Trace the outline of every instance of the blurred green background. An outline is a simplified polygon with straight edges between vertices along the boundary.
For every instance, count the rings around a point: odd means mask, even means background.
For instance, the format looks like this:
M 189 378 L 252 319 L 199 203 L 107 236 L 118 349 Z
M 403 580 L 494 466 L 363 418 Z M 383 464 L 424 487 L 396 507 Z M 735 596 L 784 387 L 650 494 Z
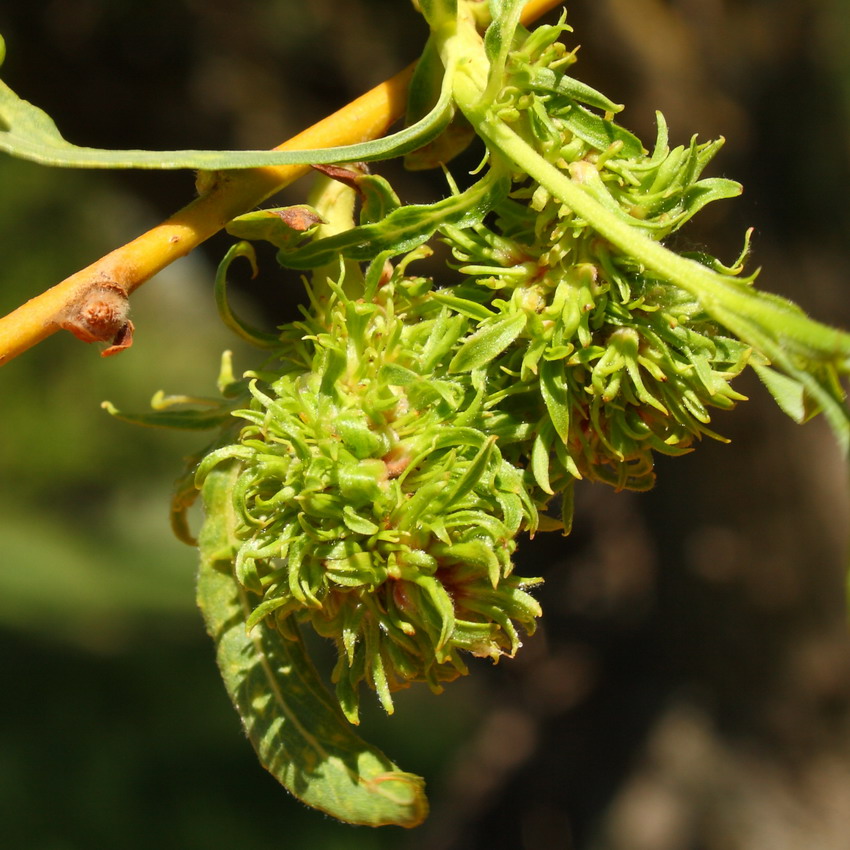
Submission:
M 692 456 L 659 463 L 659 486 L 644 496 L 580 486 L 574 535 L 525 541 L 518 570 L 543 575 L 544 626 L 513 663 L 473 665 L 473 675 L 436 698 L 423 690 L 404 693 L 392 719 L 371 711 L 364 731 L 404 767 L 427 778 L 434 812 L 417 832 L 344 828 L 294 802 L 259 768 L 225 695 L 193 599 L 195 552 L 171 538 L 167 514 L 171 483 L 200 438 L 133 428 L 108 418 L 99 402 L 142 411 L 155 391 L 211 393 L 222 348 L 234 347 L 237 369 L 254 362 L 216 322 L 211 296 L 212 273 L 229 240 L 217 238 L 146 285 L 132 300 L 137 342 L 130 351 L 109 360 L 62 332 L 0 370 L 0 835 L 5 846 L 37 850 L 313 847 L 419 850 L 847 850 L 850 831 L 850 652 L 844 611 L 848 502 L 846 467 L 820 421 L 799 428 L 783 418 L 752 379 L 740 383 L 753 400 L 716 422 L 733 444 L 704 444 Z M 728 141 L 712 170 L 742 181 L 745 195 L 701 214 L 681 240 L 732 259 L 752 224 L 761 286 L 795 298 L 820 320 L 849 327 L 850 141 L 850 7 L 842 0 L 582 0 L 568 6 L 581 54 L 576 74 L 628 106 L 622 121 L 651 142 L 655 108 L 665 112 L 675 142 L 725 135 Z M 425 29 L 403 0 L 240 0 L 3 1 L 0 28 L 8 44 L 3 80 L 52 115 L 68 139 L 94 147 L 270 147 L 388 76 L 417 55 Z M 6 312 L 182 206 L 194 192 L 191 174 L 57 172 L 4 158 L 0 160 L 0 311 Z M 300 285 L 268 267 L 260 282 L 242 287 L 241 309 L 272 325 L 292 314 Z M 435 177 L 390 171 L 405 200 L 435 197 Z M 304 197 L 297 184 L 283 202 Z

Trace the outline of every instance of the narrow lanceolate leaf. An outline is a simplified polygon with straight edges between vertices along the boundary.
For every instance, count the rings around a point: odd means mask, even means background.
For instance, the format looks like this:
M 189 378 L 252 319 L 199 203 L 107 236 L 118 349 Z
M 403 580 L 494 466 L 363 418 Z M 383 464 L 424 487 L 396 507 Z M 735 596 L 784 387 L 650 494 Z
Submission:
M 407 205 L 392 212 L 379 222 L 358 226 L 316 241 L 291 252 L 281 251 L 278 255 L 279 262 L 287 267 L 299 269 L 310 269 L 333 261 L 340 256 L 355 260 L 368 260 L 387 250 L 395 255 L 410 251 L 430 238 L 439 227 L 450 224 L 466 227 L 479 223 L 494 206 L 506 196 L 509 188 L 507 173 L 492 168 L 487 175 L 462 194 L 454 195 L 430 205 Z
M 445 86 L 438 102 L 431 112 L 411 126 L 378 140 L 338 147 L 297 151 L 217 151 L 195 150 L 159 151 L 143 150 L 111 150 L 78 146 L 65 140 L 50 117 L 42 110 L 20 97 L 0 80 L 0 151 L 44 165 L 77 168 L 111 168 L 224 170 L 290 165 L 380 160 L 408 153 L 429 142 L 443 131 L 453 116 L 449 86 Z
M 101 405 L 112 417 L 131 424 L 151 427 L 184 430 L 208 430 L 219 428 L 232 418 L 231 409 L 220 406 L 205 408 L 183 409 L 164 409 L 146 413 L 131 414 L 118 410 L 110 401 L 104 401 Z
M 504 68 L 516 29 L 519 23 L 525 0 L 501 0 L 497 3 L 491 3 L 491 12 L 493 16 L 493 22 L 488 28 L 485 35 L 485 48 L 490 64 L 489 77 L 484 99 L 488 103 L 496 95 L 503 84 Z
M 406 123 L 410 126 L 433 109 L 442 93 L 443 82 L 445 75 L 441 57 L 434 39 L 430 37 L 418 61 L 409 90 Z M 465 149 L 475 136 L 474 131 L 462 115 L 456 114 L 454 118 L 440 135 L 424 146 L 405 156 L 404 163 L 408 170 L 420 170 L 439 167 L 448 162 Z
M 233 577 L 231 562 L 233 545 L 232 532 L 235 523 L 230 494 L 238 467 L 234 464 L 213 470 L 206 479 L 203 493 L 208 517 L 200 535 L 201 564 L 198 581 L 198 600 L 208 630 L 216 645 L 218 663 L 226 687 L 262 764 L 294 795 L 307 804 L 349 823 L 375 826 L 392 824 L 410 827 L 418 825 L 428 813 L 422 778 L 399 770 L 383 753 L 360 740 L 324 687 L 300 640 L 289 640 L 261 624 L 249 632 L 245 625 L 251 610 L 246 594 Z
M 544 360 L 540 367 L 540 390 L 553 426 L 561 440 L 565 443 L 569 440 L 569 395 L 564 370 L 563 361 L 559 360 L 554 361 Z
M 555 495 L 550 483 L 549 472 L 549 449 L 541 433 L 537 433 L 533 443 L 531 457 L 531 469 L 535 480 L 540 488 L 547 494 Z
M 754 369 L 781 409 L 797 423 L 802 423 L 807 419 L 805 388 L 799 381 L 763 365 L 753 364 Z
M 500 354 L 519 336 L 526 324 L 527 316 L 524 312 L 518 312 L 506 318 L 484 326 L 465 340 L 450 363 L 449 370 L 452 373 L 466 372 L 484 366 Z
M 581 81 L 566 75 L 561 75 L 548 68 L 533 67 L 524 71 L 517 81 L 525 82 L 528 88 L 533 90 L 564 94 L 576 101 L 602 112 L 616 113 L 622 111 L 624 105 L 616 103 L 606 96 L 585 83 Z
M 236 258 L 244 256 L 248 259 L 256 275 L 256 257 L 254 249 L 249 242 L 241 242 L 231 247 L 219 265 L 215 279 L 214 291 L 216 304 L 220 316 L 223 322 L 240 337 L 250 343 L 265 348 L 272 347 L 279 342 L 278 334 L 268 333 L 252 328 L 236 316 L 231 309 L 227 296 L 227 276 L 230 266 Z

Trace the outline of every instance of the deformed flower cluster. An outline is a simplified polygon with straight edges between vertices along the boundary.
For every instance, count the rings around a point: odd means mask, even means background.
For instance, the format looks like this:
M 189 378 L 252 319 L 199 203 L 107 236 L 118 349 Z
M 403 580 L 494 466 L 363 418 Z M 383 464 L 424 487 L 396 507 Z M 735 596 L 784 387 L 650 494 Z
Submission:
M 486 302 L 491 313 L 479 323 L 478 335 L 499 324 L 517 329 L 515 339 L 491 364 L 492 369 L 512 376 L 511 393 L 538 392 L 545 402 L 545 414 L 534 423 L 533 466 L 539 486 L 548 493 L 575 478 L 604 481 L 618 488 L 647 489 L 653 484 L 653 451 L 679 455 L 701 434 L 717 437 L 708 427 L 710 407 L 729 409 L 743 397 L 728 384 L 747 364 L 750 346 L 722 334 L 693 297 L 647 270 L 610 244 L 541 186 L 516 173 L 513 192 L 495 206 L 490 225 L 444 229 L 444 235 L 469 282 L 454 287 L 459 310 Z M 497 107 L 500 116 L 541 153 L 625 221 L 659 240 L 678 229 L 709 201 L 739 194 L 740 185 L 720 178 L 698 179 L 721 143 L 713 142 L 669 149 L 662 115 L 653 154 L 647 156 L 637 138 L 587 106 L 611 113 L 621 107 L 553 69 L 568 67 L 575 59 L 556 38 L 562 27 L 541 27 L 509 57 L 507 82 Z M 741 259 L 730 269 L 703 255 L 699 260 L 731 278 L 741 271 Z
M 281 327 L 265 369 L 250 374 L 242 406 L 231 412 L 243 424 L 235 440 L 216 448 L 198 465 L 197 483 L 221 463 L 239 464 L 232 499 L 237 519 L 235 577 L 257 600 L 247 626 L 272 625 L 286 638 L 303 622 L 335 642 L 339 657 L 332 677 L 345 715 L 357 722 L 359 685 L 366 682 L 391 712 L 393 690 L 421 680 L 435 689 L 466 671 L 463 653 L 493 658 L 516 653 L 520 630 L 532 632 L 541 608 L 527 590 L 541 580 L 515 576 L 511 559 L 519 533 L 571 527 L 571 485 L 578 479 L 598 480 L 620 488 L 645 489 L 653 482 L 653 451 L 678 455 L 709 430 L 710 408 L 730 409 L 742 396 L 729 386 L 751 355 L 747 345 L 722 334 L 695 299 L 598 236 L 589 223 L 493 150 L 484 176 L 472 186 L 430 206 L 402 206 L 386 181 L 357 165 L 327 169 L 313 207 L 250 214 L 230 225 L 235 236 L 266 238 L 278 246 L 281 265 L 312 271 L 304 320 Z M 510 51 L 494 113 L 550 163 L 581 184 L 607 209 L 657 240 L 667 237 L 709 201 L 738 193 L 737 183 L 699 178 L 718 143 L 669 148 L 663 118 L 652 154 L 611 119 L 618 106 L 563 73 L 575 58 L 556 41 L 564 26 L 541 27 Z M 454 259 L 437 281 L 410 273 L 434 236 L 449 244 Z M 741 270 L 700 255 L 697 260 L 730 279 Z M 563 498 L 559 519 L 545 513 L 556 494 Z M 353 221 L 353 197 L 360 197 L 359 221 Z M 223 282 L 232 253 L 218 275 Z
M 272 622 L 286 635 L 296 622 L 306 622 L 337 643 L 339 658 L 334 677 L 340 702 L 350 720 L 357 720 L 358 685 L 363 680 L 376 690 L 386 710 L 392 711 L 391 690 L 424 679 L 433 689 L 467 671 L 460 650 L 494 659 L 519 647 L 517 625 L 532 632 L 540 606 L 525 590 L 540 580 L 513 576 L 511 558 L 519 531 L 537 526 L 537 508 L 527 492 L 522 471 L 502 456 L 497 436 L 484 429 L 487 375 L 481 369 L 453 377 L 444 366 L 466 330 L 467 320 L 432 300 L 425 280 L 405 277 L 399 265 L 368 300 L 347 297 L 345 279 L 329 284 L 327 301 L 301 322 L 284 328 L 281 335 L 308 354 L 309 363 L 285 362 L 274 375 L 264 374 L 250 381 L 251 406 L 233 412 L 246 422 L 236 444 L 215 450 L 199 465 L 199 481 L 217 464 L 233 459 L 242 467 L 232 496 L 240 523 L 235 533 L 242 542 L 235 560 L 236 579 L 261 599 L 247 623 Z

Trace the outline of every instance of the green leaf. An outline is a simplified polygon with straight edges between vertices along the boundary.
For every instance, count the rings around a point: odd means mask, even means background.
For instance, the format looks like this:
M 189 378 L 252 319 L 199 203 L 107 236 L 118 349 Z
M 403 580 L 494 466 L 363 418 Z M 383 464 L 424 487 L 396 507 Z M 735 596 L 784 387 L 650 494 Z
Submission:
M 434 369 L 451 350 L 459 339 L 464 333 L 467 323 L 464 316 L 451 313 L 448 309 L 443 309 L 433 323 L 429 335 L 420 355 L 418 366 L 421 373 L 426 374 Z
M 440 558 L 450 562 L 455 561 L 476 567 L 487 572 L 489 581 L 494 589 L 498 584 L 502 574 L 499 561 L 493 550 L 492 541 L 476 540 L 465 541 L 447 546 L 437 546 Z
M 552 423 L 557 434 L 564 443 L 568 443 L 569 435 L 569 393 L 562 360 L 544 360 L 540 365 L 540 390 Z
M 232 412 L 230 408 L 225 409 L 220 406 L 211 407 L 204 409 L 193 408 L 189 409 L 168 409 L 158 410 L 146 413 L 130 414 L 120 411 L 110 401 L 104 401 L 101 405 L 110 415 L 121 421 L 134 425 L 181 430 L 209 430 L 219 427 L 232 418 Z
M 377 534 L 380 529 L 376 524 L 357 513 L 351 505 L 345 505 L 343 508 L 343 520 L 346 526 L 352 531 L 356 533 L 368 536 Z
M 383 176 L 371 174 L 366 174 L 359 178 L 356 187 L 361 195 L 362 201 L 360 216 L 360 223 L 365 225 L 381 221 L 392 212 L 401 207 L 401 202 L 389 183 Z
M 486 470 L 495 449 L 496 437 L 491 435 L 487 440 L 462 476 L 454 485 L 444 498 L 439 499 L 441 507 L 446 509 L 461 501 L 466 494 L 475 488 Z
M 541 429 L 534 439 L 531 456 L 531 469 L 535 480 L 539 487 L 546 493 L 550 495 L 555 495 L 551 486 L 549 476 L 549 449 Z
M 597 150 L 606 151 L 614 142 L 622 143 L 621 154 L 622 158 L 637 158 L 643 155 L 643 145 L 637 137 L 614 122 L 594 114 L 576 102 L 572 102 L 572 108 L 563 117 L 564 122 L 574 134 Z
M 560 74 L 548 68 L 530 66 L 513 73 L 511 79 L 516 85 L 524 90 L 532 90 L 566 95 L 573 100 L 600 111 L 615 113 L 622 110 L 623 106 L 614 102 L 601 93 L 584 83 L 569 76 Z
M 312 206 L 305 204 L 281 208 L 256 210 L 236 217 L 226 225 L 225 231 L 239 239 L 254 241 L 260 240 L 269 242 L 279 249 L 284 249 L 294 247 L 301 242 L 319 225 L 325 222 Z
M 489 3 L 493 20 L 485 34 L 484 40 L 485 50 L 490 63 L 489 77 L 483 99 L 488 106 L 504 85 L 505 67 L 507 59 L 520 19 L 525 0 L 500 0 Z
M 439 290 L 433 293 L 432 298 L 439 303 L 449 307 L 455 312 L 478 321 L 483 321 L 494 318 L 497 314 L 483 304 L 464 298 L 452 295 L 442 290 Z
M 139 150 L 111 150 L 77 146 L 64 139 L 52 119 L 42 110 L 21 98 L 0 80 L 0 150 L 19 158 L 50 166 L 85 168 L 193 169 L 211 171 L 288 165 L 380 160 L 402 155 L 416 149 L 438 136 L 451 120 L 453 108 L 449 81 L 445 81 L 438 101 L 433 110 L 414 124 L 394 134 L 376 140 L 346 146 L 298 151 L 216 151 L 194 150 L 161 151 Z
M 562 495 L 561 514 L 561 520 L 563 527 L 562 532 L 563 536 L 569 536 L 572 530 L 574 515 L 575 502 L 574 497 L 574 479 L 570 478 L 566 483 L 563 489 Z
M 294 795 L 308 805 L 349 823 L 376 826 L 394 824 L 413 828 L 426 817 L 427 807 L 422 778 L 399 770 L 388 758 L 357 736 L 321 682 L 301 640 L 289 640 L 260 624 L 249 633 L 245 624 L 252 610 L 246 594 L 233 577 L 230 559 L 233 546 L 232 530 L 236 521 L 229 495 L 239 466 L 233 464 L 227 469 L 214 469 L 205 480 L 204 494 L 207 516 L 200 536 L 201 562 L 198 580 L 198 600 L 208 631 L 216 644 L 217 658 L 224 683 L 263 766 Z
M 393 211 L 401 206 L 401 202 L 389 183 L 384 177 L 371 173 L 365 161 L 338 165 L 314 165 L 315 170 L 323 174 L 328 178 L 354 190 L 361 198 L 360 224 L 369 224 L 380 220 Z M 293 241 L 288 245 L 279 245 L 285 250 L 298 248 L 297 243 Z
M 444 68 L 436 40 L 432 37 L 429 37 L 417 63 L 411 82 L 408 94 L 407 107 L 405 119 L 408 126 L 414 124 L 431 111 L 439 101 L 442 89 L 442 83 L 444 75 Z
M 429 451 L 458 446 L 470 446 L 480 450 L 488 441 L 486 436 L 479 430 L 469 427 L 442 425 L 438 430 L 429 445 Z
M 453 358 L 449 366 L 449 373 L 466 372 L 484 366 L 505 350 L 519 335 L 525 327 L 527 316 L 525 312 L 518 312 L 499 321 L 485 325 L 465 340 Z
M 785 413 L 800 413 L 795 391 L 787 381 L 796 381 L 804 390 L 804 420 L 820 410 L 826 418 L 845 457 L 850 455 L 850 411 L 847 406 L 845 393 L 838 380 L 838 375 L 850 373 L 850 335 L 809 319 L 794 305 L 768 293 L 746 290 L 754 302 L 746 305 L 748 309 L 734 308 L 726 301 L 714 304 L 711 312 L 719 322 L 765 357 L 775 370 L 785 375 L 786 381 L 775 381 L 776 375 L 770 376 L 766 385 Z M 773 393 L 779 390 L 779 398 Z
M 291 252 L 279 252 L 278 259 L 283 266 L 299 269 L 310 269 L 338 260 L 339 256 L 355 260 L 368 260 L 385 251 L 390 251 L 396 255 L 408 252 L 429 239 L 440 226 L 450 224 L 465 228 L 479 223 L 490 210 L 505 197 L 509 188 L 509 179 L 504 171 L 492 167 L 487 175 L 461 194 L 454 195 L 430 205 L 407 205 L 392 212 L 381 221 L 352 228 L 317 241 Z
M 425 626 L 430 626 L 436 639 L 434 649 L 438 654 L 445 646 L 451 636 L 455 624 L 454 605 L 448 593 L 440 581 L 431 576 L 419 575 L 412 580 L 415 585 L 420 588 L 425 598 L 433 609 L 434 617 L 426 607 L 420 611 Z
M 622 111 L 623 105 L 614 102 L 606 96 L 583 82 L 564 74 L 557 83 L 557 91 L 565 94 L 574 100 L 601 111 L 615 113 Z M 554 74 L 548 69 L 538 69 L 545 74 Z
M 257 272 L 256 257 L 254 250 L 250 243 L 242 241 L 230 248 L 220 263 L 215 276 L 214 293 L 217 308 L 223 323 L 243 339 L 252 344 L 262 348 L 270 348 L 279 345 L 280 341 L 277 334 L 263 332 L 252 327 L 241 320 L 232 311 L 227 296 L 227 274 L 233 261 L 239 257 L 246 257 L 250 263 L 255 277 Z
M 419 120 L 435 107 L 441 93 L 444 70 L 436 41 L 430 37 L 417 64 L 409 90 L 406 122 L 409 126 Z M 465 149 L 475 137 L 474 131 L 462 114 L 455 112 L 453 118 L 439 135 L 431 141 L 405 156 L 404 165 L 409 170 L 424 170 L 438 167 L 448 162 Z
M 395 363 L 385 363 L 381 365 L 379 372 L 379 377 L 382 382 L 392 385 L 405 387 L 410 386 L 422 380 L 422 376 L 416 372 L 408 368 Z
M 784 412 L 797 423 L 802 423 L 808 418 L 805 401 L 805 389 L 799 381 L 763 365 L 753 364 L 753 368 L 780 408 Z

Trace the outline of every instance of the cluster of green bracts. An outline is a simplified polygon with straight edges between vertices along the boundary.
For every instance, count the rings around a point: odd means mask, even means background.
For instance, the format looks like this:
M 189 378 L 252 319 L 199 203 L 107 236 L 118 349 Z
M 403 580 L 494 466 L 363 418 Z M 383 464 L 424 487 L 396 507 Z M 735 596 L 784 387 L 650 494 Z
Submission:
M 231 233 L 276 243 L 282 265 L 313 271 L 304 321 L 282 327 L 276 340 L 258 339 L 278 350 L 249 383 L 250 403 L 233 414 L 244 423 L 235 442 L 212 451 L 199 466 L 197 483 L 222 462 L 239 464 L 232 495 L 236 518 L 235 576 L 255 603 L 246 626 L 272 627 L 292 639 L 305 622 L 337 645 L 336 694 L 348 719 L 357 722 L 359 686 L 365 682 L 391 712 L 393 690 L 421 680 L 435 688 L 467 671 L 463 653 L 496 659 L 517 652 L 520 629 L 531 633 L 540 609 L 526 589 L 540 580 L 515 577 L 510 559 L 519 533 L 571 526 L 571 488 L 576 479 L 602 480 L 618 488 L 646 489 L 653 481 L 653 452 L 680 454 L 709 429 L 709 408 L 730 409 L 741 397 L 728 382 L 746 366 L 751 346 L 723 334 L 695 298 L 599 236 L 594 227 L 491 147 L 486 174 L 468 189 L 430 206 L 402 206 L 387 182 L 358 166 L 330 168 L 310 206 L 249 214 L 230 224 Z M 737 183 L 699 178 L 717 143 L 669 149 L 663 120 L 652 154 L 609 117 L 616 105 L 562 73 L 573 59 L 557 41 L 564 25 L 542 28 L 505 54 L 504 83 L 491 108 L 543 156 L 584 186 L 616 216 L 655 239 L 669 235 L 709 201 L 738 193 Z M 412 274 L 432 235 L 450 244 L 456 261 L 435 279 Z M 698 261 L 730 280 L 739 271 L 702 256 Z M 242 244 L 222 264 L 221 284 L 234 257 L 250 251 Z M 557 521 L 545 513 L 554 495 L 562 497 Z
M 249 629 L 263 621 L 291 637 L 296 623 L 305 621 L 338 644 L 339 662 L 334 673 L 338 697 L 348 719 L 357 722 L 358 687 L 362 680 L 375 689 L 387 711 L 392 711 L 391 691 L 417 680 L 435 687 L 467 671 L 461 651 L 492 657 L 515 652 L 520 642 L 514 622 L 531 631 L 540 607 L 524 588 L 538 581 L 512 576 L 510 558 L 519 530 L 537 527 L 537 509 L 525 487 L 523 472 L 501 455 L 497 434 L 487 433 L 485 370 L 450 376 L 446 367 L 469 322 L 438 303 L 421 279 L 408 278 L 396 267 L 367 300 L 348 297 L 345 290 L 362 288 L 362 281 L 326 282 L 324 297 L 313 288 L 313 303 L 323 305 L 302 322 L 282 329 L 282 342 L 309 353 L 305 365 L 296 354 L 250 382 L 251 405 L 233 413 L 246 422 L 236 443 L 211 452 L 198 467 L 198 482 L 223 461 L 237 461 L 240 469 L 232 496 L 238 519 L 235 576 L 258 602 L 247 623 Z

